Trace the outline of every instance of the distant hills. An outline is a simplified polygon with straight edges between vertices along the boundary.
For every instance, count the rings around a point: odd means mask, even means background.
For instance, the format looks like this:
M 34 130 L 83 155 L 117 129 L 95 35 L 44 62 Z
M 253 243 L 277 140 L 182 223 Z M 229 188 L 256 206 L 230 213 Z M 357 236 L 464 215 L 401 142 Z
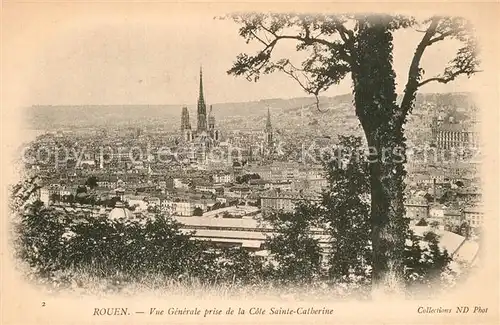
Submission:
M 318 110 L 315 99 L 311 97 L 301 97 L 289 99 L 267 99 L 256 101 L 236 103 L 221 103 L 212 105 L 217 124 L 222 130 L 233 129 L 262 129 L 265 124 L 268 106 L 271 112 L 273 126 L 278 129 L 295 129 L 301 132 L 311 132 L 332 135 L 340 133 L 357 133 L 359 124 L 355 115 L 352 103 L 353 99 L 351 93 L 332 97 L 320 97 Z M 39 130 L 51 130 L 63 128 L 88 128 L 140 126 L 146 128 L 152 128 L 179 129 L 182 105 L 89 105 L 55 106 L 36 105 L 27 108 L 24 115 L 29 128 Z M 449 93 L 437 94 L 418 94 L 414 111 L 415 117 L 440 111 L 455 110 L 469 112 L 474 104 L 471 93 Z M 194 105 L 188 105 L 192 127 L 196 127 L 196 109 Z

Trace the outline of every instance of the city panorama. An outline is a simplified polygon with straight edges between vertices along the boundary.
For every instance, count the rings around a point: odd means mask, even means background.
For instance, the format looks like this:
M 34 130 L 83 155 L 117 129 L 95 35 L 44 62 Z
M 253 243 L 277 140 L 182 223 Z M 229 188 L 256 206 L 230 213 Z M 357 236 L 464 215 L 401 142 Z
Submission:
M 371 299 L 375 291 L 412 298 L 432 296 L 456 287 L 479 267 L 484 218 L 480 172 L 481 158 L 478 109 L 472 93 L 447 86 L 472 80 L 481 67 L 474 36 L 464 18 L 433 16 L 421 21 L 413 17 L 382 15 L 300 15 L 254 13 L 234 14 L 205 21 L 205 29 L 185 26 L 186 39 L 174 39 L 168 47 L 133 24 L 95 32 L 110 43 L 105 46 L 84 35 L 64 59 L 56 60 L 48 54 L 45 64 L 60 74 L 40 76 L 33 104 L 25 109 L 27 142 L 18 150 L 23 179 L 11 187 L 15 254 L 31 281 L 51 290 L 118 293 L 154 289 L 189 292 L 209 291 L 221 294 L 296 296 Z M 232 35 L 230 46 L 205 47 L 217 25 Z M 410 48 L 410 67 L 393 58 L 393 47 Z M 436 70 L 424 71 L 422 57 L 438 58 L 449 55 Z M 445 45 L 451 37 L 462 42 L 457 49 Z M 320 313 L 314 309 L 305 308 L 300 313 Z M 432 50 L 442 45 L 441 55 Z M 74 69 L 75 64 L 92 68 Z M 72 77 L 64 76 L 72 68 Z

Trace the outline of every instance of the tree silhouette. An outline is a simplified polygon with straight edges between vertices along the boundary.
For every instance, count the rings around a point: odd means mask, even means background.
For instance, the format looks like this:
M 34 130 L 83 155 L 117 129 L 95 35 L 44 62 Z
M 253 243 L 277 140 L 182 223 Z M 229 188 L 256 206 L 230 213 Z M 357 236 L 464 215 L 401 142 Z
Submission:
M 196 207 L 193 212 L 193 216 L 201 216 L 203 215 L 203 211 L 200 207 Z
M 92 189 L 96 188 L 98 186 L 97 181 L 98 181 L 96 177 L 97 176 L 91 176 L 87 178 L 85 185 Z
M 240 184 L 247 183 L 251 180 L 254 179 L 259 179 L 261 178 L 259 174 L 254 173 L 252 174 L 245 174 L 241 176 L 237 176 L 236 179 L 236 183 Z
M 87 188 L 84 186 L 78 186 L 76 190 L 76 194 L 85 193 L 87 193 Z
M 291 77 L 309 94 L 314 95 L 319 109 L 319 93 L 340 82 L 350 73 L 353 86 L 355 112 L 363 128 L 370 151 L 371 227 L 373 254 L 372 263 L 374 288 L 390 293 L 399 293 L 403 285 L 404 235 L 408 228 L 408 221 L 404 219 L 405 210 L 403 202 L 406 150 L 403 127 L 413 107 L 418 89 L 431 82 L 448 83 L 463 75 L 470 76 L 478 71 L 479 62 L 476 52 L 476 42 L 471 32 L 471 24 L 461 17 L 434 16 L 422 21 L 403 16 L 353 14 L 329 15 L 267 14 L 253 13 L 249 14 L 233 14 L 228 17 L 241 26 L 238 34 L 248 42 L 257 42 L 262 48 L 254 55 L 243 53 L 239 54 L 228 74 L 245 77 L 250 81 L 257 81 L 261 75 L 280 71 Z M 414 28 L 423 34 L 410 63 L 404 93 L 400 103 L 396 104 L 395 75 L 392 64 L 393 58 L 393 31 L 405 28 Z M 432 45 L 451 39 L 462 44 L 441 74 L 424 79 L 425 72 L 420 63 L 426 50 Z M 299 66 L 287 58 L 272 60 L 272 56 L 277 44 L 285 41 L 295 41 L 297 51 L 307 54 Z
M 324 228 L 331 237 L 328 264 L 329 268 L 328 272 L 330 278 L 335 280 L 348 279 L 351 274 L 366 276 L 366 265 L 370 265 L 371 255 L 371 250 L 369 246 L 370 236 L 370 205 L 367 199 L 369 191 L 368 172 L 367 164 L 361 149 L 362 145 L 361 138 L 340 136 L 338 146 L 334 151 L 333 157 L 343 157 L 343 159 L 333 159 L 329 158 L 325 164 L 326 175 L 328 185 L 322 194 L 322 208 L 316 213 L 324 223 Z
M 426 193 L 424 196 L 424 197 L 428 203 L 433 202 L 434 200 L 433 194 L 432 196 L 430 193 Z
M 273 260 L 277 262 L 277 266 L 273 269 L 273 277 L 276 282 L 283 284 L 288 284 L 307 283 L 317 279 L 321 272 L 321 249 L 319 245 L 319 240 L 310 234 L 311 227 L 315 220 L 316 216 L 313 212 L 314 208 L 305 204 L 299 203 L 294 212 L 273 212 L 265 216 L 264 220 L 270 223 L 274 229 L 274 233 L 266 238 L 265 245 L 270 252 Z
M 338 147 L 333 150 L 334 157 L 343 157 L 343 159 L 328 160 L 324 165 L 328 186 L 323 190 L 321 202 L 302 202 L 291 214 L 280 211 L 263 216 L 264 220 L 270 222 L 275 233 L 267 238 L 266 245 L 274 260 L 278 262 L 277 273 L 278 280 L 304 283 L 320 274 L 323 280 L 334 285 L 352 285 L 349 294 L 365 296 L 372 276 L 371 267 L 372 248 L 370 244 L 370 215 L 368 165 L 361 149 L 361 138 L 340 136 Z M 405 239 L 403 260 L 405 285 L 410 289 L 407 294 L 416 295 L 418 285 L 433 283 L 439 286 L 436 276 L 447 269 L 449 261 L 448 252 L 439 252 L 439 237 L 427 234 L 424 238 L 410 229 L 403 235 Z M 322 228 L 330 245 L 324 252 L 320 264 L 316 253 L 318 243 L 311 234 L 312 228 Z M 422 218 L 418 225 L 428 226 Z
M 471 231 L 469 223 L 466 221 L 465 221 L 460 225 L 459 230 L 459 234 L 463 236 L 468 239 L 470 236 Z

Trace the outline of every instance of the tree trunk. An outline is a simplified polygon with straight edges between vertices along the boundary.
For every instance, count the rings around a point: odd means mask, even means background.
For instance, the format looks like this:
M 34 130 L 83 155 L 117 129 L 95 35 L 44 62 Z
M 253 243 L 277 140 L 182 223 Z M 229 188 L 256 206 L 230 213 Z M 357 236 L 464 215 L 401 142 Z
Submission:
M 372 283 L 374 295 L 379 293 L 399 296 L 404 293 L 403 274 L 403 257 L 405 240 L 408 224 L 405 218 L 404 200 L 403 196 L 404 186 L 403 180 L 405 173 L 403 164 L 405 160 L 405 141 L 402 127 L 398 120 L 398 108 L 396 104 L 395 75 L 392 66 L 392 34 L 387 23 L 380 20 L 376 21 L 377 17 L 371 17 L 359 22 L 359 32 L 356 49 L 356 67 L 353 71 L 352 75 L 354 86 L 356 112 L 365 133 L 370 152 L 371 220 L 372 231 L 371 235 L 373 252 L 372 259 Z

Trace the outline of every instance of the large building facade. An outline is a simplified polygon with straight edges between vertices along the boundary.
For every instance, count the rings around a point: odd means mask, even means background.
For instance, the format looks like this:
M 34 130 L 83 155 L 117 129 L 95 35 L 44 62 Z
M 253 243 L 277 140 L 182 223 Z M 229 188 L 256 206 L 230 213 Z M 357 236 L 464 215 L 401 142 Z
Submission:
M 306 193 L 298 191 L 282 191 L 278 189 L 273 189 L 261 195 L 261 210 L 263 215 L 266 215 L 274 211 L 293 212 L 297 204 L 302 201 L 317 202 L 317 203 L 321 202 L 321 197 L 316 193 Z
M 431 128 L 432 128 L 432 137 L 437 148 L 441 149 L 464 148 L 476 148 L 478 145 L 478 135 L 475 129 L 475 122 L 467 122 L 453 115 L 450 115 L 446 117 L 441 116 L 434 118 Z

